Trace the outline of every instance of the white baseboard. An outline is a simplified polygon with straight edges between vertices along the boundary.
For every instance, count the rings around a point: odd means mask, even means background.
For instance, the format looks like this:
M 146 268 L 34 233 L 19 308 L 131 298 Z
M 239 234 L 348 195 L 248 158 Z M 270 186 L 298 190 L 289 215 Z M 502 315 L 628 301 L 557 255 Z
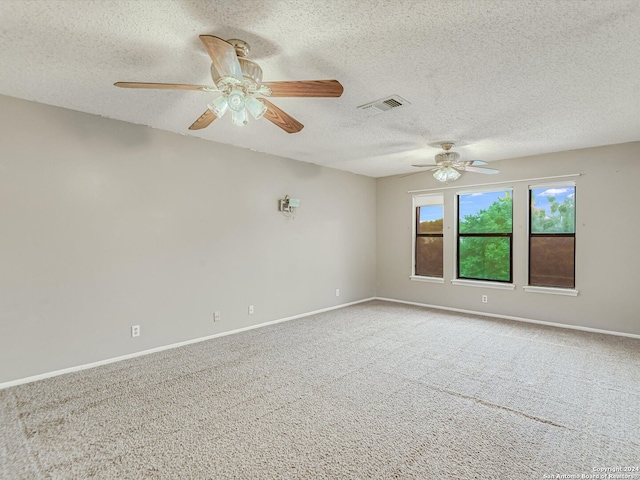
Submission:
M 483 312 L 401 300 L 382 297 L 371 297 L 365 299 L 316 310 L 296 315 L 207 336 L 158 347 L 142 351 L 76 366 L 27 377 L 6 382 L 0 383 L 0 390 L 11 387 L 65 374 L 84 370 L 166 350 L 180 347 L 216 338 L 234 334 L 283 322 L 301 318 L 373 300 L 378 300 L 405 304 L 457 312 L 543 325 L 576 330 L 640 339 L 640 335 L 558 323 L 537 320 L 520 317 Z
M 10 381 L 0 383 L 0 390 L 11 387 L 61 375 L 93 368 L 100 366 L 162 351 L 180 347 L 216 338 L 234 334 L 283 322 L 297 319 L 369 301 L 377 299 L 374 297 L 316 310 L 292 316 L 215 334 L 207 336 L 149 349 L 142 351 L 98 361 L 36 375 Z
M 593 328 L 573 325 L 543 321 L 513 316 L 468 310 L 450 307 L 413 302 L 395 299 L 380 297 L 374 297 L 377 300 L 392 302 L 418 306 L 464 313 L 497 318 L 517 321 L 521 322 L 538 324 L 555 327 L 612 335 L 640 339 L 640 335 Z

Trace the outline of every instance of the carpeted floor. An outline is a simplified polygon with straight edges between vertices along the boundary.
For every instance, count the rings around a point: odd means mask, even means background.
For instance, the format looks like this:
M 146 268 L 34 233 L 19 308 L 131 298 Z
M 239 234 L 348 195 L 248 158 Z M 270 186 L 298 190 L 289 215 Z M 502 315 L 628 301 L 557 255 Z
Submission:
M 594 468 L 640 467 L 640 340 L 478 317 L 379 301 L 370 302 L 0 391 L 0 478 L 5 479 L 133 479 L 408 478 L 466 478 L 538 479 L 567 475 L 594 475 Z

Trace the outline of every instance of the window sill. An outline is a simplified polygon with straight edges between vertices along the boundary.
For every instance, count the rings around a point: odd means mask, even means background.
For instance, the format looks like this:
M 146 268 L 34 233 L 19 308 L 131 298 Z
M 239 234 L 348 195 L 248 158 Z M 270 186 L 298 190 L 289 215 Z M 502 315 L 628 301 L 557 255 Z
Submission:
M 410 278 L 413 281 L 425 282 L 430 283 L 438 283 L 442 284 L 444 283 L 444 279 L 440 277 L 435 277 L 421 276 L 411 275 Z
M 523 286 L 524 292 L 533 293 L 538 293 L 558 295 L 571 296 L 576 296 L 580 293 L 578 290 L 565 288 L 544 287 L 536 286 Z
M 452 285 L 479 287 L 484 288 L 502 289 L 505 290 L 515 290 L 515 284 L 511 283 L 492 282 L 488 281 L 472 280 L 454 279 L 456 280 L 451 280 Z

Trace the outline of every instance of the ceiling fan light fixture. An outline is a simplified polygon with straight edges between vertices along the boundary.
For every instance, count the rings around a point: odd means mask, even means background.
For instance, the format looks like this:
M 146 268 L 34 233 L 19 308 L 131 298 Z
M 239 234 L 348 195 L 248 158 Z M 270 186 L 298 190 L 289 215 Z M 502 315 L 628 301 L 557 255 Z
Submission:
M 235 112 L 239 112 L 245 109 L 245 94 L 241 89 L 235 88 L 229 92 L 226 99 L 228 103 L 231 110 Z
M 243 108 L 241 109 L 243 110 L 235 111 L 237 110 L 232 110 L 232 123 L 237 126 L 243 126 L 247 125 L 248 121 L 247 109 Z
M 216 98 L 209 104 L 206 106 L 219 118 L 225 114 L 229 107 L 227 100 L 224 95 L 223 95 Z
M 435 173 L 434 171 L 433 177 L 437 180 L 441 182 L 445 182 L 457 180 L 461 175 L 457 170 L 450 166 L 449 166 L 438 169 Z
M 257 120 L 263 117 L 267 110 L 267 106 L 253 97 L 249 97 L 245 100 L 246 108 L 255 120 Z

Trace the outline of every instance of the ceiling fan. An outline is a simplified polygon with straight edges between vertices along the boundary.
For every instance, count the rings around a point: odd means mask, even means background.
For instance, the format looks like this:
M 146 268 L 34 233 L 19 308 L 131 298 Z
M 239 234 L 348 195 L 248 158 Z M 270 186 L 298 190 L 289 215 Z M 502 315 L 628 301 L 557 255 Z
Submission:
M 208 106 L 207 110 L 188 128 L 192 130 L 198 130 L 206 127 L 230 110 L 234 125 L 242 126 L 248 124 L 248 113 L 256 120 L 264 117 L 288 133 L 297 133 L 305 126 L 266 99 L 256 96 L 287 97 L 341 97 L 344 87 L 336 80 L 321 80 L 262 82 L 262 70 L 258 64 L 247 58 L 249 46 L 246 42 L 236 39 L 225 40 L 211 35 L 200 35 L 199 37 L 212 60 L 211 73 L 214 86 L 181 84 L 130 82 L 115 82 L 115 86 L 123 88 L 194 90 L 221 93 Z
M 482 168 L 479 166 L 487 165 L 487 162 L 479 160 L 464 161 L 460 160 L 460 155 L 456 152 L 450 151 L 455 143 L 450 142 L 446 143 L 442 143 L 441 146 L 444 151 L 435 156 L 436 165 L 430 164 L 416 164 L 412 166 L 421 168 L 430 167 L 427 171 L 434 171 L 433 177 L 441 182 L 445 182 L 457 180 L 461 175 L 461 171 L 485 174 L 498 174 L 499 170 L 491 168 Z

